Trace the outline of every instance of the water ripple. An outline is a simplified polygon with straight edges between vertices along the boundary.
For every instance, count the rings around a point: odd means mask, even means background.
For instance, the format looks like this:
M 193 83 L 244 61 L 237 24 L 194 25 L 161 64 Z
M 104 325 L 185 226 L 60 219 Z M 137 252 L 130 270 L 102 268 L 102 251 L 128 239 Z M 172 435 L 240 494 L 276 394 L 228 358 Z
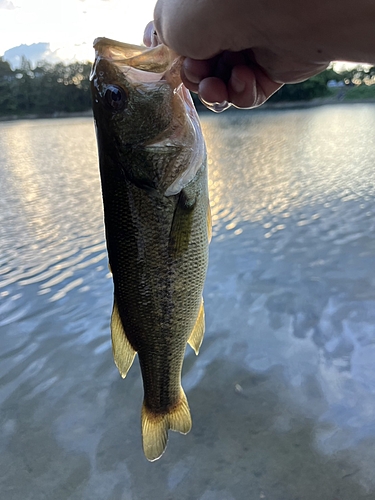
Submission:
M 374 105 L 289 111 L 233 113 L 226 117 L 202 116 L 209 156 L 209 186 L 211 195 L 213 230 L 208 276 L 205 290 L 206 332 L 200 355 L 187 354 L 183 383 L 194 413 L 194 429 L 185 439 L 172 435 L 170 447 L 160 463 L 146 464 L 142 455 L 138 430 L 142 394 L 139 370 L 132 369 L 123 384 L 112 361 L 109 327 L 113 293 L 105 249 L 100 188 L 93 125 L 90 119 L 24 121 L 0 124 L 0 405 L 2 492 L 10 498 L 42 498 L 42 483 L 59 498 L 96 498 L 101 484 L 100 499 L 123 497 L 124 491 L 138 500 L 175 496 L 183 499 L 214 497 L 218 491 L 228 498 L 245 498 L 251 490 L 255 496 L 314 499 L 319 498 L 365 499 L 374 494 L 375 389 L 374 351 L 375 259 Z

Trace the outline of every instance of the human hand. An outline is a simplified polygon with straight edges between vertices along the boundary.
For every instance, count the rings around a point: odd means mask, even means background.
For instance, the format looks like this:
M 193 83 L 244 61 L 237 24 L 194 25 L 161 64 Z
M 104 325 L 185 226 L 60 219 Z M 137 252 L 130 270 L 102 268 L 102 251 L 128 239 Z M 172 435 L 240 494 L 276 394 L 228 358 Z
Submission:
M 154 26 L 154 22 L 152 21 L 146 25 L 144 32 L 143 39 L 143 43 L 148 47 L 154 47 L 158 45 L 160 43 Z
M 242 108 L 255 107 L 260 105 L 282 86 L 282 84 L 273 82 L 258 65 L 254 62 L 251 50 L 245 50 L 241 52 L 234 52 L 226 51 L 219 55 L 204 61 L 189 58 L 185 58 L 181 71 L 181 78 L 188 89 L 199 94 L 201 101 L 210 109 L 216 112 L 225 111 L 231 104 Z M 143 40 L 146 46 L 153 47 L 161 43 L 159 39 L 153 22 L 149 22 L 145 29 Z
M 225 51 L 207 60 L 200 60 L 189 58 L 185 58 L 181 71 L 182 81 L 189 90 L 198 93 L 200 99 L 206 107 L 216 112 L 223 111 L 232 105 L 241 108 L 249 108 L 256 107 L 262 104 L 281 87 L 282 83 L 274 82 L 255 61 L 251 49 L 237 52 Z
M 325 37 L 319 24 L 306 9 L 308 4 L 300 0 L 271 0 L 264 2 L 245 0 L 202 0 L 198 3 L 187 0 L 159 0 L 155 9 L 155 26 L 158 39 L 185 57 L 181 73 L 184 84 L 191 90 L 198 93 L 201 99 L 207 106 L 216 111 L 225 110 L 229 103 L 242 108 L 259 106 L 264 102 L 285 83 L 298 83 L 324 70 L 333 58 L 329 50 L 329 44 L 323 43 Z M 319 11 L 320 4 L 309 8 Z M 325 2 L 327 0 L 317 0 L 318 4 Z

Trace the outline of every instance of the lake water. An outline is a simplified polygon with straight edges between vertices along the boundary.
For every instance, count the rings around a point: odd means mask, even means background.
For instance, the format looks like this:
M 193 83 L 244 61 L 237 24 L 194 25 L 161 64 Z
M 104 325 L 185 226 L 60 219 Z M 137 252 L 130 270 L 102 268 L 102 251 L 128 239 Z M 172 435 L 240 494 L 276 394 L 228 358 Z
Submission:
M 112 304 L 112 284 L 107 265 L 95 137 L 91 118 L 8 122 L 0 123 L 0 494 L 5 500 L 258 500 L 375 500 L 375 105 L 340 105 L 302 110 L 231 112 L 220 116 L 205 114 L 201 117 L 209 154 L 210 188 L 214 226 L 205 296 L 207 332 L 198 358 L 188 348 L 182 380 L 192 411 L 193 429 L 187 436 L 171 433 L 166 454 L 156 463 L 147 463 L 141 448 L 140 417 L 142 386 L 137 362 L 123 381 L 113 363 L 109 335 L 109 320 Z

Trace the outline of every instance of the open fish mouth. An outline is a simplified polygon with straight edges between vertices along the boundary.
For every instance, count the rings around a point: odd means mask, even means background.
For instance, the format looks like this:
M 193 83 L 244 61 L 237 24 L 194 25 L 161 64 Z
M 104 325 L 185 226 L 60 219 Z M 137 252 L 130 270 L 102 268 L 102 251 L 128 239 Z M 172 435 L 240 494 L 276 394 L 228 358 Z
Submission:
M 174 52 L 166 46 L 162 44 L 152 48 L 119 42 L 102 36 L 94 40 L 95 59 L 102 58 L 113 62 L 126 73 L 127 79 L 133 82 L 141 81 L 143 82 L 148 81 L 152 82 L 164 79 L 165 75 L 173 69 L 173 74 L 178 75 L 182 64 L 183 58 Z
M 176 116 L 185 116 L 183 125 L 177 120 L 173 127 L 173 133 L 167 133 L 165 137 L 158 137 L 156 141 L 148 144 L 149 147 L 158 147 L 163 148 L 183 144 L 184 148 L 190 148 L 189 160 L 184 171 L 165 191 L 165 196 L 170 196 L 178 194 L 195 176 L 206 156 L 205 144 L 201 139 L 202 133 L 198 116 L 193 102 L 190 93 L 183 84 L 180 75 L 181 66 L 184 58 L 180 56 L 163 44 L 151 48 L 124 43 L 103 37 L 94 40 L 95 60 L 90 78 L 95 83 L 95 79 L 99 76 L 97 70 L 98 63 L 103 59 L 115 65 L 121 72 L 128 82 L 147 91 L 147 85 L 152 85 L 157 83 L 169 85 L 173 90 Z M 183 110 L 177 111 L 178 108 L 183 108 Z

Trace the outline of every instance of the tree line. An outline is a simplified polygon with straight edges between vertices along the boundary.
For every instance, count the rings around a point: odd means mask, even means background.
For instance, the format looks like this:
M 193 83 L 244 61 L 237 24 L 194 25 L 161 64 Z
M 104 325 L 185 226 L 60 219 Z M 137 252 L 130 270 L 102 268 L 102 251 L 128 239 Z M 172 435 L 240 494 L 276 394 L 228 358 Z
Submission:
M 0 116 L 6 116 L 15 115 L 19 116 L 28 115 L 51 115 L 63 112 L 81 112 L 91 109 L 91 99 L 89 77 L 92 63 L 81 63 L 77 62 L 69 65 L 65 65 L 61 63 L 53 65 L 46 63 L 40 63 L 33 69 L 29 61 L 23 59 L 21 68 L 13 70 L 7 62 L 0 58 Z
M 82 63 L 78 62 L 68 65 L 61 63 L 53 65 L 43 62 L 33 68 L 29 61 L 23 58 L 21 68 L 12 70 L 8 62 L 0 58 L 0 116 L 5 117 L 13 115 L 18 116 L 34 115 L 43 116 L 52 116 L 60 113 L 81 112 L 91 109 L 91 98 L 89 78 L 91 63 Z M 330 68 L 302 83 L 290 85 L 285 85 L 272 97 L 269 102 L 292 101 L 306 101 L 316 98 L 324 98 L 333 95 L 346 95 L 353 98 L 375 97 L 375 67 L 368 68 L 360 67 L 338 73 Z
M 350 99 L 355 98 L 375 98 L 375 67 L 365 67 L 360 65 L 352 69 L 337 72 L 331 67 L 319 74 L 302 83 L 285 85 L 271 97 L 270 102 L 291 101 L 308 101 L 317 98 L 325 98 L 337 96 L 343 99 L 346 97 Z

